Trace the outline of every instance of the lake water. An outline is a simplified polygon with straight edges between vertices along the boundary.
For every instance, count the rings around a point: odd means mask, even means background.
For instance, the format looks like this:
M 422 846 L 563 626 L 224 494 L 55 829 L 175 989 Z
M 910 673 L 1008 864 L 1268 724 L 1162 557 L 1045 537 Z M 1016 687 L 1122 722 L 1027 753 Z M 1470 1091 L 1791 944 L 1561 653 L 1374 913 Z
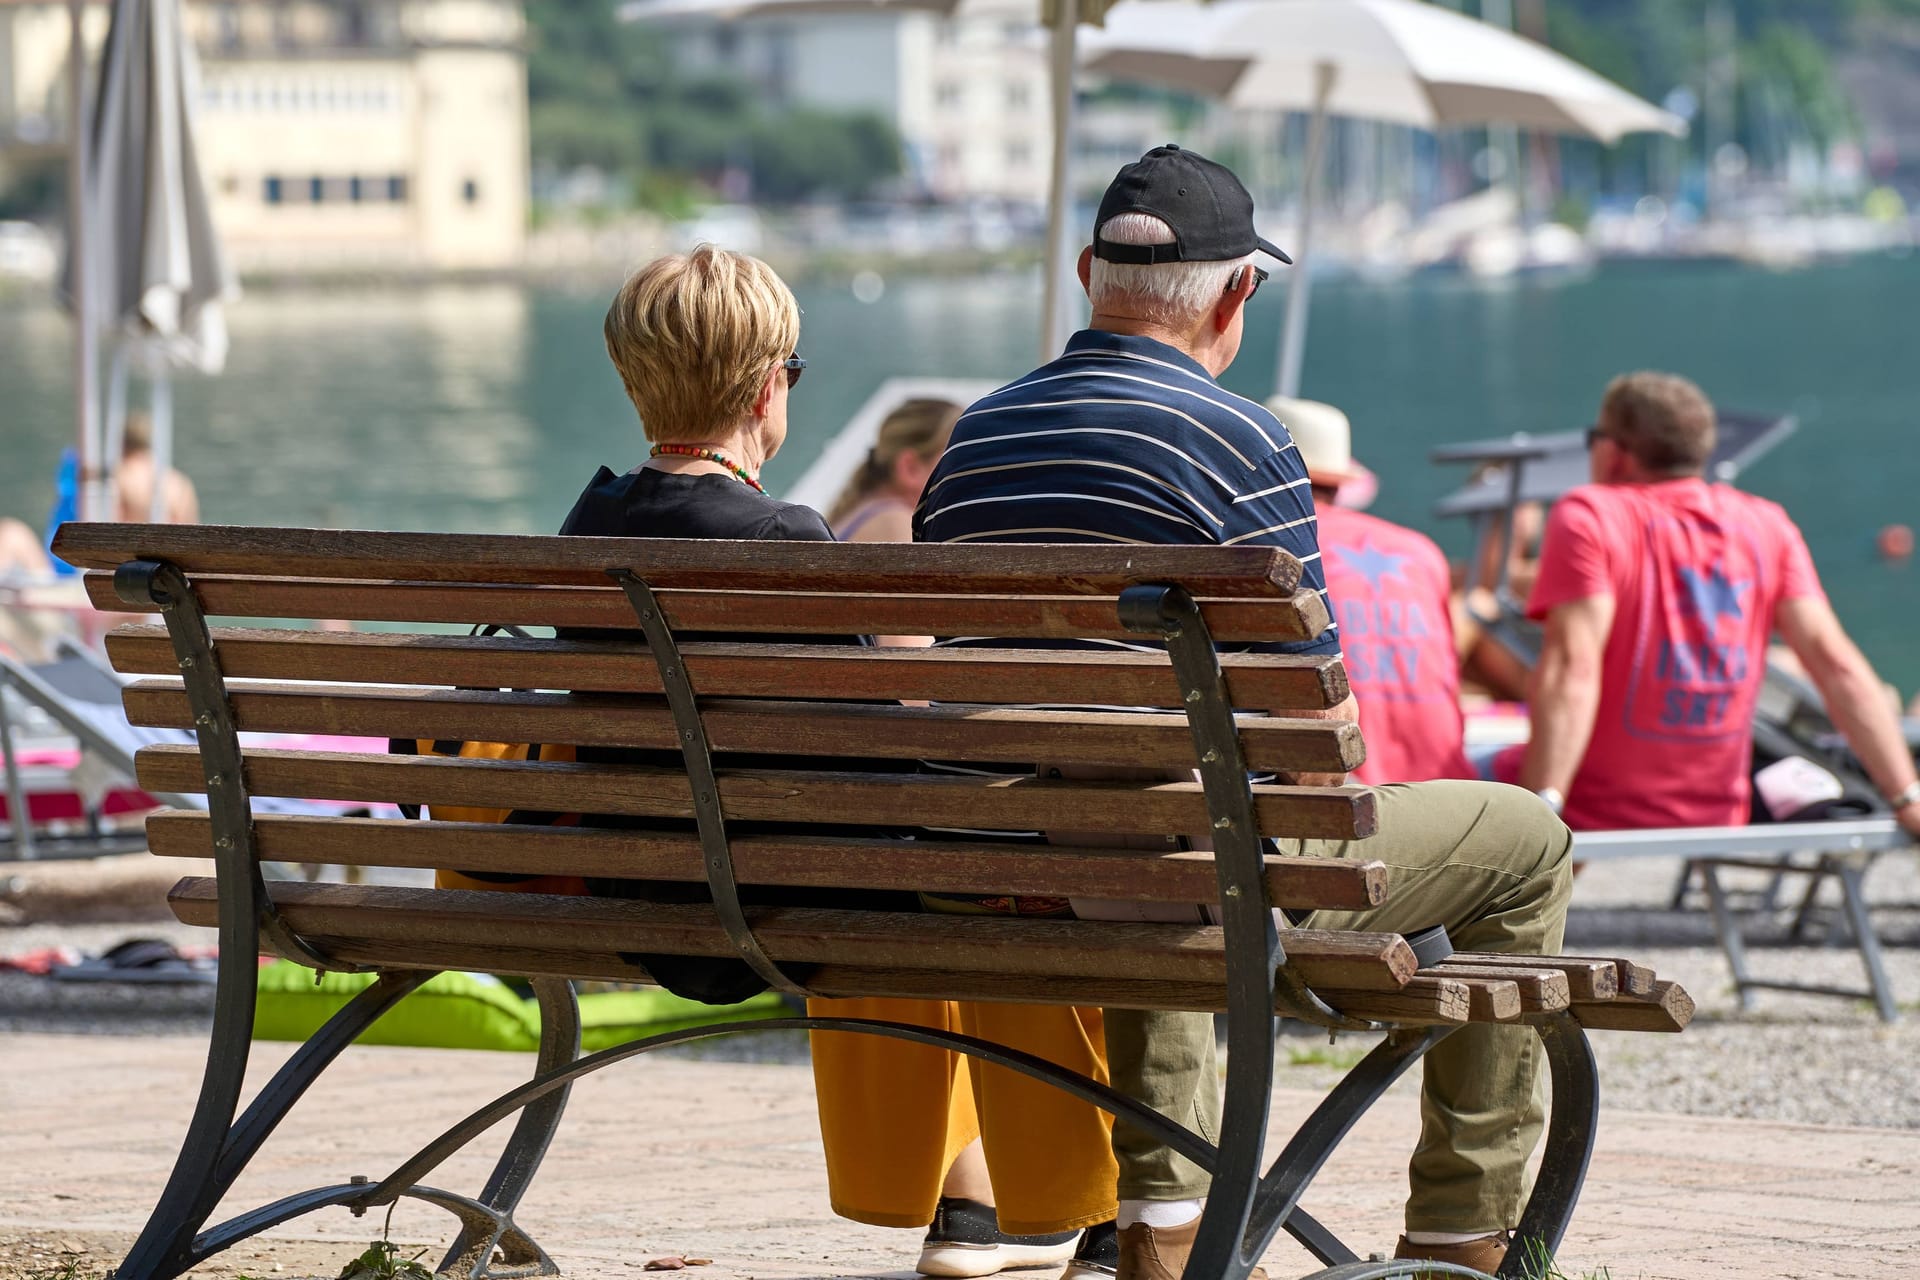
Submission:
M 1887 522 L 1920 523 L 1920 259 L 1872 259 L 1785 275 L 1707 265 L 1609 270 L 1579 284 L 1485 286 L 1445 280 L 1394 286 L 1328 285 L 1316 291 L 1305 391 L 1342 405 L 1354 417 L 1356 453 L 1382 477 L 1376 512 L 1425 529 L 1458 551 L 1465 526 L 1431 518 L 1432 504 L 1461 478 L 1425 460 L 1435 444 L 1520 430 L 1549 431 L 1586 425 L 1607 378 L 1628 368 L 1665 367 L 1693 376 L 1726 408 L 1798 415 L 1800 431 L 1746 474 L 1744 485 L 1784 503 L 1804 530 L 1837 608 L 1884 675 L 1911 693 L 1920 682 L 1920 566 L 1887 567 L 1874 556 L 1873 534 Z M 197 481 L 209 522 L 537 533 L 553 529 L 597 464 L 624 469 L 643 457 L 642 438 L 601 346 L 600 323 L 612 286 L 581 293 L 491 285 L 339 290 L 254 289 L 231 313 L 232 357 L 221 378 L 183 380 L 177 389 L 178 459 Z M 892 280 L 879 302 L 857 302 L 843 279 L 800 286 L 808 372 L 793 401 L 793 438 L 767 471 L 777 494 L 883 377 L 908 373 L 1012 379 L 1034 363 L 1039 280 L 1032 274 Z M 17 295 L 0 301 L 0 511 L 43 524 L 58 450 L 72 438 L 68 326 L 59 310 Z M 1272 287 L 1254 303 L 1245 352 L 1223 381 L 1247 395 L 1269 390 L 1283 291 Z

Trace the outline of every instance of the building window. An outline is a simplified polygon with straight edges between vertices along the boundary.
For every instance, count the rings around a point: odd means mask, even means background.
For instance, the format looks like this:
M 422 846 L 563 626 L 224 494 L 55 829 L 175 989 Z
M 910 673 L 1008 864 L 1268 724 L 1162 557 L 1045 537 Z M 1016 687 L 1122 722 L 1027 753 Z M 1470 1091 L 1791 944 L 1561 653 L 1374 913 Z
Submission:
M 1032 153 L 1030 145 L 1022 140 L 1008 143 L 1005 147 L 1005 161 L 1010 168 L 1021 169 L 1028 167 L 1031 163 Z
M 348 179 L 348 192 L 350 201 L 354 203 L 360 203 L 364 201 L 366 195 L 363 180 L 357 176 Z
M 269 176 L 264 179 L 263 199 L 267 205 L 278 205 L 284 202 L 283 180 L 278 176 Z
M 407 199 L 407 178 L 402 175 L 391 175 L 385 181 L 387 200 L 396 203 L 405 203 Z
M 477 182 L 470 178 L 462 183 L 462 200 L 469 205 L 478 204 L 480 192 Z
M 325 180 L 319 176 L 314 176 L 307 179 L 309 198 L 311 202 L 317 204 L 322 203 L 325 198 Z
M 1024 111 L 1029 107 L 1031 99 L 1031 86 L 1023 81 L 1009 81 L 1005 88 L 1005 99 L 1008 109 L 1016 111 Z
M 942 107 L 957 107 L 961 100 L 962 88 L 957 82 L 941 82 L 936 88 L 936 104 Z

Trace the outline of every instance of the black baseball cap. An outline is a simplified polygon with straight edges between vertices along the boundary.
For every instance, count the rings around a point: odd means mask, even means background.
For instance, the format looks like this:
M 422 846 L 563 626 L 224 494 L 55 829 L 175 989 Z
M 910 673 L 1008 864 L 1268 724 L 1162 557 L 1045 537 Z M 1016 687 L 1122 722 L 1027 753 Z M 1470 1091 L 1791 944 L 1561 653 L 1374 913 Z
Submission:
M 1093 250 L 1095 257 L 1114 263 L 1142 264 L 1233 261 L 1259 250 L 1290 266 L 1293 259 L 1254 231 L 1252 198 L 1237 177 L 1225 167 L 1172 143 L 1150 149 L 1141 159 L 1121 169 L 1106 190 L 1097 212 Z M 1149 214 L 1169 224 L 1175 237 L 1172 244 L 1140 245 L 1114 243 L 1100 237 L 1097 230 L 1114 217 L 1129 213 Z

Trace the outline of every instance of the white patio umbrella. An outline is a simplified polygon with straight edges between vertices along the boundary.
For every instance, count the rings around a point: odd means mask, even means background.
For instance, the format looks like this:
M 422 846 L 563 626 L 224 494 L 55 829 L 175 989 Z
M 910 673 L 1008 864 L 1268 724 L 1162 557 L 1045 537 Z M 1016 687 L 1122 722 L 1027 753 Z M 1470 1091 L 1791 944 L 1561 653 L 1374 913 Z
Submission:
M 84 156 L 85 189 L 69 244 L 68 293 L 74 304 L 81 375 L 88 383 L 79 409 L 83 460 L 94 474 L 117 467 L 128 363 L 144 363 L 151 378 L 155 480 L 150 518 L 158 521 L 163 511 L 172 440 L 170 369 L 178 366 L 216 373 L 223 367 L 228 344 L 222 304 L 238 295 L 237 285 L 215 233 L 192 131 L 193 103 L 198 91 L 198 65 L 182 27 L 179 0 L 115 0 L 86 141 L 75 153 Z M 116 345 L 105 438 L 92 407 L 92 344 L 102 337 Z M 89 485 L 85 509 L 91 519 L 106 515 L 98 480 Z
M 1069 165 L 1074 106 L 1073 73 L 1077 55 L 1077 25 L 1100 22 L 1115 0 L 1037 0 L 1038 17 L 1050 32 L 1052 148 L 1048 203 L 1049 217 L 1045 268 L 1041 357 L 1048 361 L 1058 354 L 1073 326 L 1073 261 L 1079 245 L 1070 226 L 1071 212 Z M 618 11 L 625 21 L 651 21 L 702 16 L 729 21 L 743 18 L 861 13 L 892 9 L 930 12 L 950 16 L 965 16 L 971 10 L 988 7 L 979 0 L 628 0 Z M 992 5 L 991 12 L 1004 12 L 1004 5 Z
M 1279 361 L 1278 391 L 1297 395 L 1306 330 L 1312 202 L 1330 116 L 1339 115 L 1429 129 L 1507 124 L 1550 132 L 1586 135 L 1609 144 L 1632 132 L 1685 133 L 1685 123 L 1552 50 L 1507 31 L 1418 0 L 1222 0 L 1204 9 L 1170 9 L 1146 3 L 1121 3 L 1087 40 L 1082 68 L 1119 78 L 1141 80 L 1213 97 L 1237 108 L 1300 111 L 1313 114 L 1301 194 L 1301 225 L 1289 249 L 1295 259 Z

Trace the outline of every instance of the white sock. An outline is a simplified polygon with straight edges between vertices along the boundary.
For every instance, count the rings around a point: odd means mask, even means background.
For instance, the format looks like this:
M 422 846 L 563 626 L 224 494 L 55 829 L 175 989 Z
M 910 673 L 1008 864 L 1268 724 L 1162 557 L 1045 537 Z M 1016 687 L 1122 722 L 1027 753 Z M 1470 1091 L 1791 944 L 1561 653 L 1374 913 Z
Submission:
M 1429 1232 L 1407 1231 L 1405 1236 L 1409 1244 L 1439 1246 L 1464 1244 L 1500 1234 L 1499 1230 L 1484 1230 L 1472 1232 Z
M 1117 1226 L 1121 1228 L 1140 1224 L 1157 1229 L 1183 1226 L 1197 1219 L 1203 1211 L 1204 1201 L 1197 1199 L 1165 1201 L 1153 1200 L 1123 1200 L 1119 1201 L 1116 1219 Z

